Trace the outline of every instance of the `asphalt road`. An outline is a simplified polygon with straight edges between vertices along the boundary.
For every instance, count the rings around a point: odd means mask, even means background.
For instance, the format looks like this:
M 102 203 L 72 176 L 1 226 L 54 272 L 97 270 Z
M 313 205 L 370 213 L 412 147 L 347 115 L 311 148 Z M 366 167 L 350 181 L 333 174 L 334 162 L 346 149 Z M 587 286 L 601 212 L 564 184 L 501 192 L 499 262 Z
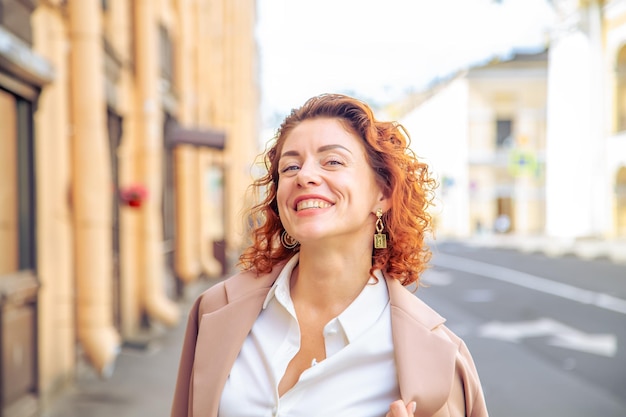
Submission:
M 626 417 L 626 265 L 603 260 L 588 261 L 572 257 L 551 258 L 540 254 L 531 254 L 510 250 L 474 247 L 461 244 L 440 242 L 433 246 L 433 266 L 423 277 L 423 286 L 416 294 L 445 317 L 450 328 L 464 338 L 472 353 L 480 374 L 491 417 L 559 417 Z

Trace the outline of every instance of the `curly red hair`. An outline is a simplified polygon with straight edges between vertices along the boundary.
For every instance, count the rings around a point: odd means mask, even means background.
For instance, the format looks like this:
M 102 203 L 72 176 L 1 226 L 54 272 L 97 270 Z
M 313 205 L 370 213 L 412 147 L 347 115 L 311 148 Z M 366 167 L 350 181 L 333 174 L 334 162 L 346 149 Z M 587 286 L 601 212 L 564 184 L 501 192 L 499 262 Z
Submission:
M 431 230 L 432 217 L 427 211 L 433 201 L 436 182 L 430 175 L 427 164 L 418 160 L 413 151 L 409 148 L 410 138 L 403 126 L 396 122 L 377 121 L 370 107 L 362 101 L 341 94 L 323 94 L 309 99 L 302 107 L 292 110 L 281 125 L 264 157 L 264 163 L 267 173 L 256 180 L 251 186 L 256 195 L 264 190 L 265 196 L 249 210 L 251 244 L 239 257 L 240 265 L 246 270 L 255 270 L 259 273 L 267 273 L 277 264 L 289 259 L 300 248 L 287 249 L 280 242 L 280 237 L 284 230 L 278 215 L 276 196 L 279 178 L 278 162 L 285 140 L 296 126 L 304 120 L 318 118 L 331 118 L 339 120 L 350 130 L 363 139 L 367 159 L 385 196 L 390 199 L 390 208 L 382 217 L 387 235 L 387 249 L 373 249 L 371 274 L 375 269 L 381 269 L 387 277 L 397 279 L 404 285 L 418 283 L 420 274 L 426 269 L 431 253 L 425 241 L 426 233 Z

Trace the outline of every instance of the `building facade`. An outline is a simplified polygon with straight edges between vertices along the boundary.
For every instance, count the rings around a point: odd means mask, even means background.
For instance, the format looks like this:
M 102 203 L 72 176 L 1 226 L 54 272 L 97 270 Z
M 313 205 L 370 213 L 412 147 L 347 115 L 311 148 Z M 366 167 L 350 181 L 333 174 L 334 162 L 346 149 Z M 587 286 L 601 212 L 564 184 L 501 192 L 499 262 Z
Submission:
M 517 54 L 463 71 L 409 100 L 409 106 L 400 120 L 412 136 L 412 147 L 418 156 L 425 158 L 439 182 L 435 209 L 436 233 L 443 237 L 466 237 L 483 233 L 506 233 L 537 234 L 543 232 L 545 222 L 544 167 L 546 111 L 546 87 L 547 69 L 546 52 L 532 54 Z
M 469 111 L 468 124 L 470 225 L 472 233 L 514 233 L 524 235 L 541 235 L 545 227 L 545 170 L 547 54 L 542 52 L 534 54 L 516 54 L 508 59 L 472 69 L 467 74 L 469 93 Z
M 103 377 L 110 373 L 121 344 L 150 331 L 151 324 L 175 325 L 181 318 L 175 299 L 186 284 L 202 276 L 219 277 L 232 267 L 241 246 L 243 222 L 238 218 L 257 148 L 259 91 L 257 78 L 256 11 L 254 0 L 0 0 L 0 347 L 1 353 L 0 416 L 37 416 L 58 393 L 72 383 L 78 364 L 86 362 Z
M 626 22 L 626 1 L 613 2 L 608 2 L 604 7 L 605 42 L 604 67 L 607 71 L 607 82 L 605 90 L 609 92 L 604 98 L 605 107 L 609 109 L 606 119 L 609 127 L 606 132 L 607 140 L 607 170 L 609 174 L 609 186 L 613 186 L 613 192 L 609 202 L 610 210 L 613 214 L 614 223 L 613 234 L 618 238 L 626 240 Z
M 626 242 L 626 197 L 624 183 L 626 175 L 626 141 L 624 119 L 624 54 L 626 43 L 626 2 L 622 0 L 609 1 L 553 1 L 558 20 L 551 34 L 549 61 L 548 94 L 547 158 L 546 189 L 550 197 L 547 201 L 547 235 L 578 239 L 612 239 Z
M 600 1 L 551 1 L 555 14 L 555 25 L 550 29 L 547 53 L 532 57 L 519 56 L 472 68 L 410 99 L 411 106 L 399 106 L 401 119 L 414 137 L 415 151 L 430 160 L 441 184 L 437 209 L 438 233 L 445 236 L 471 236 L 481 231 L 493 233 L 503 232 L 542 239 L 529 243 L 529 247 L 549 241 L 546 251 L 557 254 L 571 251 L 588 257 L 608 255 L 612 259 L 625 260 L 626 218 L 626 0 Z M 608 241 L 609 245 L 594 244 Z

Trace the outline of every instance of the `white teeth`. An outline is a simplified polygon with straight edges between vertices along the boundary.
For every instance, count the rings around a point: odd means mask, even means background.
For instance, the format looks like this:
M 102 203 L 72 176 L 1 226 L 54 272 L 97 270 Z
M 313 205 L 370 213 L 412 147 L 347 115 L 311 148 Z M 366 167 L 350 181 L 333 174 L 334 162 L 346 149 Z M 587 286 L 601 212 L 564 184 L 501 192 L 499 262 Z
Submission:
M 326 208 L 331 206 L 332 205 L 322 200 L 303 200 L 305 201 L 300 201 L 297 205 L 297 210 L 309 209 L 314 208 Z

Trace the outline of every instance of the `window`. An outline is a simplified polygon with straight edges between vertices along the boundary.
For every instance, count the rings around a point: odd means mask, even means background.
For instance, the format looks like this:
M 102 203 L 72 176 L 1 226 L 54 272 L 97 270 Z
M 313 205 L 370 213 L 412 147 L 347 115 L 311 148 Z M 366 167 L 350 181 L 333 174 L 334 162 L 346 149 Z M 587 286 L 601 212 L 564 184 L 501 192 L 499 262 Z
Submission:
M 510 147 L 512 144 L 512 120 L 508 119 L 498 119 L 496 122 L 496 147 L 500 148 L 505 147 Z
M 173 80 L 173 45 L 167 29 L 164 25 L 159 25 L 159 51 L 160 67 L 161 77 L 165 80 L 171 85 Z
M 4 90 L 0 89 L 0 114 L 2 118 L 0 125 L 0 275 L 15 272 L 19 270 L 35 268 L 35 233 L 34 180 L 32 126 L 32 103 Z

